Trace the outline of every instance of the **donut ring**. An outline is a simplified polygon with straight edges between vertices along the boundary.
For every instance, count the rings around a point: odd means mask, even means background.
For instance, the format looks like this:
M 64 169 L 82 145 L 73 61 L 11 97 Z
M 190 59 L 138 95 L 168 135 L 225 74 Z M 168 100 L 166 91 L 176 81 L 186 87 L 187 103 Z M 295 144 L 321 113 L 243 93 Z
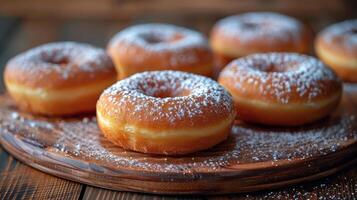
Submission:
M 357 82 L 357 19 L 353 20 L 350 20 L 338 23 L 328 27 L 321 32 L 318 36 L 315 43 L 316 52 L 320 59 L 335 71 L 343 80 L 351 82 Z
M 213 68 L 213 57 L 208 45 L 206 38 L 202 34 L 185 28 L 166 24 L 143 24 L 130 27 L 116 34 L 109 43 L 108 47 L 108 51 L 113 60 L 121 79 L 137 73 L 145 71 L 164 70 L 173 70 L 184 71 L 207 76 L 211 76 Z
M 245 14 L 230 16 L 218 21 L 212 29 L 211 34 L 210 42 L 216 58 L 216 62 L 220 70 L 233 59 L 255 53 L 274 52 L 289 52 L 308 53 L 311 36 L 310 33 L 300 21 L 288 16 L 270 12 L 251 12 Z
M 201 76 L 183 72 L 173 71 L 155 71 L 153 72 L 146 72 L 137 74 L 118 82 L 106 90 L 101 96 L 97 104 L 97 118 L 99 126 L 106 138 L 116 144 L 126 149 L 147 153 L 158 154 L 185 154 L 209 148 L 225 140 L 230 132 L 232 124 L 235 118 L 235 109 L 233 109 L 233 100 L 227 91 L 216 82 L 208 78 Z
M 71 42 L 60 42 L 42 45 L 27 51 L 13 58 L 7 63 L 4 74 L 5 85 L 9 93 L 18 105 L 20 109 L 30 112 L 47 115 L 70 115 L 85 112 L 91 112 L 95 110 L 96 102 L 103 90 L 114 82 L 116 78 L 115 69 L 109 56 L 102 50 L 89 45 Z
M 293 53 L 269 53 L 265 54 L 256 54 L 252 55 L 232 61 L 221 73 L 219 77 L 219 83 L 225 87 L 232 95 L 236 105 L 238 117 L 243 120 L 255 123 L 286 126 L 306 124 L 312 122 L 328 115 L 339 103 L 342 91 L 342 86 L 341 82 L 332 70 L 326 67 L 318 60 L 312 57 Z

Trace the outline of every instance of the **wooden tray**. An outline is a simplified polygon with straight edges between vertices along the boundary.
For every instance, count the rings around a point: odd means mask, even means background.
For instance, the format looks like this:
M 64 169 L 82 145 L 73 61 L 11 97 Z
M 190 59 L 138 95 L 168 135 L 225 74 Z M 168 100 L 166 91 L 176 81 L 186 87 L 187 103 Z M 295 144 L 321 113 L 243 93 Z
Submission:
M 345 90 L 342 102 L 338 109 L 328 118 L 307 126 L 287 129 L 266 127 L 256 127 L 239 122 L 233 127 L 231 135 L 227 141 L 209 150 L 185 156 L 175 157 L 149 155 L 124 150 L 115 146 L 105 139 L 98 130 L 94 116 L 85 116 L 64 119 L 35 116 L 20 112 L 16 108 L 14 104 L 7 95 L 0 95 L 0 140 L 5 149 L 18 159 L 35 168 L 53 175 L 95 186 L 117 190 L 167 194 L 211 194 L 252 191 L 279 187 L 325 177 L 349 165 L 356 163 L 357 141 L 357 85 L 345 85 Z

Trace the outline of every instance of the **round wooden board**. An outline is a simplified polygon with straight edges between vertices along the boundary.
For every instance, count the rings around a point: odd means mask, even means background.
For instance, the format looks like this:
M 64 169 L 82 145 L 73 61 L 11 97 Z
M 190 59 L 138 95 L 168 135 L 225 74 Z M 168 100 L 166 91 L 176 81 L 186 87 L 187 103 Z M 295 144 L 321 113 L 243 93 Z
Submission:
M 236 123 L 228 140 L 211 149 L 190 155 L 174 157 L 151 155 L 128 151 L 118 148 L 105 139 L 97 128 L 95 116 L 83 116 L 63 119 L 35 116 L 18 111 L 10 98 L 6 95 L 0 96 L 0 140 L 5 149 L 21 161 L 40 170 L 60 177 L 100 187 L 118 190 L 165 194 L 215 194 L 222 193 L 243 192 L 274 188 L 325 177 L 349 165 L 356 163 L 357 141 L 357 85 L 344 85 L 344 97 L 339 107 L 331 116 L 316 123 L 304 127 L 286 128 L 275 128 L 249 125 L 241 122 Z

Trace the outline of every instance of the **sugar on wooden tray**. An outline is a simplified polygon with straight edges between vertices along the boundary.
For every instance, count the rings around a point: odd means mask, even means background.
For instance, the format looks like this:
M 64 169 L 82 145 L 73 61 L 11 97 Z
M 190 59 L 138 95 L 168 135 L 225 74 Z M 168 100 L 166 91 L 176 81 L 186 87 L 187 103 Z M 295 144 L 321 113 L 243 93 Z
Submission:
M 41 142 L 40 138 L 47 134 L 57 134 L 55 140 L 51 140 L 39 145 L 67 154 L 68 156 L 81 157 L 81 159 L 93 159 L 103 163 L 103 165 L 115 163 L 116 167 L 125 166 L 129 166 L 134 169 L 141 170 L 150 170 L 169 173 L 180 172 L 186 174 L 199 170 L 211 170 L 228 169 L 233 165 L 267 161 L 274 165 L 280 160 L 284 160 L 291 161 L 295 159 L 306 159 L 317 156 L 332 153 L 342 148 L 345 143 L 357 140 L 356 117 L 353 115 L 343 115 L 339 118 L 333 119 L 329 122 L 330 126 L 313 126 L 305 128 L 290 130 L 283 129 L 273 131 L 268 128 L 260 127 L 256 128 L 245 125 L 241 125 L 235 126 L 229 139 L 223 144 L 217 146 L 212 149 L 198 153 L 184 156 L 185 162 L 177 162 L 176 158 L 163 156 L 153 156 L 147 155 L 143 157 L 140 153 L 122 150 L 118 151 L 119 148 L 107 142 L 98 129 L 95 118 L 86 118 L 82 120 L 67 120 L 53 123 L 24 117 L 16 112 L 8 112 L 8 120 L 1 119 L 1 127 L 7 131 L 15 132 L 19 135 L 23 134 L 32 135 L 26 137 L 31 139 L 31 143 Z M 24 126 L 27 127 L 25 132 L 20 131 Z M 51 129 L 51 133 L 47 132 Z

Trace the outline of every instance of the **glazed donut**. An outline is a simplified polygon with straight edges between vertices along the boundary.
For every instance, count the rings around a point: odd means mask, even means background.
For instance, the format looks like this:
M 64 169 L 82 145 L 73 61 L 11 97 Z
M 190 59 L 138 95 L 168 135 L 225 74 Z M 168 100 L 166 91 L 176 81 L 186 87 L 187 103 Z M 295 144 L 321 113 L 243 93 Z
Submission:
M 319 57 L 323 62 L 334 70 L 343 80 L 351 82 L 357 82 L 357 19 L 353 20 L 350 20 L 338 23 L 324 29 L 318 36 L 315 43 L 316 52 Z
M 166 24 L 143 24 L 130 27 L 116 34 L 110 42 L 107 49 L 112 58 L 121 79 L 139 72 L 161 70 L 171 70 L 184 71 L 207 76 L 211 76 L 213 69 L 213 57 L 206 39 L 202 34 L 185 28 Z
M 198 75 L 183 72 L 173 71 L 155 71 L 140 73 L 118 82 L 106 90 L 100 97 L 97 104 L 97 118 L 99 126 L 101 130 L 107 139 L 125 149 L 154 154 L 166 154 L 170 155 L 179 154 L 185 154 L 209 148 L 225 140 L 230 132 L 232 124 L 235 118 L 235 111 L 232 98 L 228 92 L 216 82 L 208 78 Z
M 332 70 L 326 67 L 318 60 L 312 57 L 293 53 L 268 53 L 264 54 L 255 54 L 232 61 L 221 73 L 219 77 L 219 83 L 225 87 L 232 95 L 237 108 L 238 118 L 245 121 L 262 124 L 287 126 L 300 125 L 312 122 L 328 115 L 339 103 L 342 91 L 342 83 Z
M 45 44 L 27 51 L 13 58 L 7 63 L 4 74 L 5 85 L 9 93 L 22 110 L 34 113 L 46 115 L 70 115 L 85 112 L 91 112 L 95 111 L 96 102 L 103 90 L 115 82 L 116 78 L 116 72 L 110 57 L 102 50 L 89 45 L 71 42 L 60 42 Z
M 239 15 L 229 16 L 217 22 L 211 32 L 210 42 L 214 53 L 217 70 L 219 71 L 227 64 L 234 59 L 254 53 L 275 52 L 291 52 L 306 53 L 309 49 L 311 34 L 302 23 L 295 19 L 281 14 L 268 12 L 252 12 Z

